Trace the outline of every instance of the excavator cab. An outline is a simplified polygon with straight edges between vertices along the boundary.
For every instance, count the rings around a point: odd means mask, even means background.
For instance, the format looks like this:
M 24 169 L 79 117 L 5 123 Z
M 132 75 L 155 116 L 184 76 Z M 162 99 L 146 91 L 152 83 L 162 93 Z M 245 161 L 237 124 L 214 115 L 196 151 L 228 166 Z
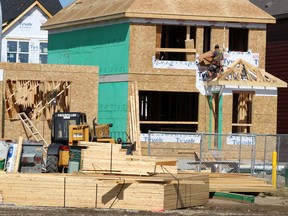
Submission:
M 69 126 L 72 125 L 86 125 L 87 123 L 86 114 L 84 113 L 76 112 L 70 113 L 54 113 L 52 117 L 51 137 L 51 142 L 54 143 L 60 143 L 64 145 L 68 145 L 69 137 Z
M 68 168 L 69 160 L 69 153 L 70 149 L 68 145 L 69 139 L 69 125 L 87 125 L 86 114 L 79 112 L 62 112 L 60 113 L 54 113 L 52 117 L 51 134 L 51 143 L 48 148 L 47 154 L 46 167 L 46 172 L 51 173 L 55 173 L 60 172 Z

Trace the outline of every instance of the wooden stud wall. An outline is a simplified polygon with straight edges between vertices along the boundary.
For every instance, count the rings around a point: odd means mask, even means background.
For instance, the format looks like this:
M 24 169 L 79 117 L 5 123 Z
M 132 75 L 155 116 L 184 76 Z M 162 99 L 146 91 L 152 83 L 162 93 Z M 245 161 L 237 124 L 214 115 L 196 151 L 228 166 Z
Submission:
M 50 120 L 54 111 L 59 112 L 69 111 L 70 105 L 70 89 L 71 83 L 68 81 L 51 81 L 29 80 L 7 80 L 5 92 L 5 103 L 6 107 L 5 109 L 6 119 L 18 119 L 17 113 L 21 112 L 21 105 L 24 108 L 31 107 L 33 110 L 33 120 L 44 116 L 45 119 Z M 51 105 L 54 97 L 56 101 L 55 107 Z
M 2 93 L 1 97 L 4 101 L 4 91 L 7 80 L 34 80 L 46 82 L 51 81 L 68 81 L 71 83 L 70 92 L 71 93 L 69 110 L 72 112 L 86 112 L 88 124 L 92 124 L 92 120 L 97 116 L 98 110 L 97 104 L 98 98 L 98 67 L 94 66 L 78 66 L 60 65 L 38 64 L 3 63 L 0 63 L 0 67 L 4 72 L 4 79 L 1 83 L 2 89 Z M 1 127 L 5 129 L 1 131 L 1 138 L 17 139 L 20 135 L 27 139 L 28 134 L 26 134 L 20 121 L 21 120 L 12 121 L 4 116 L 1 116 Z M 42 135 L 43 135 L 46 141 L 50 141 L 50 122 L 51 116 L 47 115 L 47 119 L 42 117 L 36 120 L 34 124 Z

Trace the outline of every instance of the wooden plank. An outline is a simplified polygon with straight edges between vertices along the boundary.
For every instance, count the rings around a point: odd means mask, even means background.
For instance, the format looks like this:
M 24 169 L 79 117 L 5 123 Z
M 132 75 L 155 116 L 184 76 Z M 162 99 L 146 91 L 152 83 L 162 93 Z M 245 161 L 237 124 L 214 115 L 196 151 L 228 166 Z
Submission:
M 140 124 L 198 124 L 198 122 L 190 121 L 140 121 Z
M 15 162 L 13 172 L 18 172 L 19 170 L 20 162 L 22 154 L 22 150 L 23 138 L 21 135 L 18 140 L 17 151 Z
M 190 49 L 186 48 L 188 49 L 174 48 L 156 48 L 155 51 L 158 52 L 174 52 L 189 53 L 196 53 L 196 49 Z

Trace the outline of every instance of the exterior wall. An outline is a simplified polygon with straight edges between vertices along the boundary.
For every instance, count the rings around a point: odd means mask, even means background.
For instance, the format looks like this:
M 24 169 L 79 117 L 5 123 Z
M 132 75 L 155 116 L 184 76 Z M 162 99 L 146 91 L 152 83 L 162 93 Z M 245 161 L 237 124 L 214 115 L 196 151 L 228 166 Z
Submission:
M 49 42 L 48 48 L 49 52 L 48 63 L 55 64 L 93 65 L 99 66 L 99 75 L 128 74 L 128 61 L 129 39 L 129 23 L 123 23 L 121 24 L 109 25 L 72 31 L 49 34 Z
M 253 96 L 252 107 L 252 126 L 252 133 L 257 134 L 276 134 L 277 109 L 277 96 L 262 96 L 257 94 Z M 232 133 L 232 127 L 233 97 L 231 94 L 223 96 L 223 107 L 222 105 L 223 113 L 223 120 L 222 118 L 223 126 L 223 133 L 226 134 Z M 268 104 L 266 104 L 269 103 L 269 107 Z
M 267 25 L 267 38 L 266 61 L 266 70 L 270 73 L 288 83 L 287 66 L 288 44 L 288 36 L 287 32 L 288 24 L 288 17 L 281 19 L 277 19 L 277 23 L 273 25 Z M 288 88 L 280 88 L 278 91 L 278 106 L 277 129 L 277 134 L 288 134 L 288 126 L 287 128 L 288 117 L 287 113 L 288 107 Z
M 265 30 L 253 29 L 249 29 L 248 45 L 248 49 L 252 50 L 253 53 L 259 53 L 259 68 L 263 68 L 265 69 L 266 48 L 266 28 Z
M 223 97 L 222 112 L 223 110 L 222 119 L 223 124 L 222 133 L 228 133 L 232 132 L 232 116 L 233 106 L 232 108 L 233 100 L 233 96 L 231 95 L 224 95 Z
M 113 127 L 109 129 L 112 133 L 113 138 L 117 138 L 120 137 L 124 140 L 126 140 L 126 134 L 125 134 L 127 126 L 126 124 L 127 120 L 127 113 L 128 107 L 127 103 L 128 97 L 128 82 L 115 82 L 113 83 L 103 83 L 99 84 L 99 105 L 98 109 L 101 110 L 101 117 L 98 121 L 99 124 L 113 123 Z
M 156 25 L 146 25 L 131 25 L 131 36 L 130 47 L 129 60 L 130 64 L 129 71 L 129 82 L 138 81 L 139 89 L 140 90 L 171 91 L 186 92 L 199 92 L 195 86 L 196 80 L 195 70 L 163 69 L 159 69 L 153 68 L 152 62 L 152 58 L 155 54 L 156 42 Z M 143 40 L 143 43 L 138 42 Z
M 214 49 L 215 44 L 218 44 L 221 50 L 222 50 L 223 47 L 227 48 L 229 45 L 229 29 L 226 29 L 218 27 L 212 27 L 211 30 L 211 50 L 215 50 Z
M 270 73 L 288 83 L 287 66 L 288 44 L 288 38 L 287 40 L 279 41 L 267 42 L 267 51 L 266 66 L 266 70 Z M 278 112 L 277 123 L 277 133 L 280 134 L 288 134 L 288 126 L 287 128 L 288 117 L 287 113 L 288 107 L 288 89 L 286 88 L 282 88 L 278 89 L 278 109 L 277 114 Z M 288 22 L 287 20 L 287 24 L 288 26 Z
M 156 26 L 147 24 L 145 25 L 131 25 L 131 32 L 130 53 L 129 82 L 137 81 L 139 90 L 159 91 L 182 92 L 199 92 L 196 87 L 196 79 L 195 70 L 164 69 L 159 69 L 153 68 L 152 63 L 152 58 L 155 54 L 156 42 Z M 205 129 L 205 122 L 200 121 L 206 119 L 204 114 L 206 110 L 199 110 L 199 124 L 198 128 Z M 201 104 L 205 104 L 206 98 L 199 93 L 199 100 Z M 141 43 L 138 41 L 145 41 L 145 43 Z
M 253 114 L 252 118 L 253 126 L 253 133 L 260 134 L 276 134 L 277 116 L 277 97 L 267 96 L 259 96 L 255 95 L 253 99 Z
M 40 42 L 48 42 L 48 31 L 40 29 L 41 25 L 49 19 L 38 7 L 34 7 L 34 8 L 25 15 L 24 15 L 22 19 L 17 22 L 12 26 L 5 32 L 3 33 L 2 38 L 2 49 L 1 62 L 7 62 L 7 40 L 12 41 L 20 41 L 29 42 L 29 63 L 39 63 L 40 47 Z
M 120 78 L 113 75 L 123 75 L 127 74 L 129 65 L 128 61 L 129 47 L 129 23 L 121 23 L 118 24 L 78 30 L 61 33 L 57 33 L 49 34 L 49 55 L 48 62 L 55 64 L 91 65 L 95 65 L 99 66 L 99 84 L 101 93 L 99 96 L 99 108 L 97 117 L 98 123 L 113 123 L 113 127 L 109 130 L 113 133 L 123 131 L 121 132 L 126 132 L 127 118 L 127 92 L 128 84 L 127 76 Z
M 87 114 L 87 120 L 89 125 L 91 125 L 93 120 L 97 113 L 98 109 L 98 67 L 58 65 L 40 64 L 31 64 L 9 63 L 0 63 L 0 68 L 4 73 L 4 78 L 0 84 L 2 92 L 1 96 L 1 100 L 4 101 L 5 86 L 8 79 L 13 80 L 27 80 L 56 81 L 65 80 L 71 82 L 70 109 L 71 112 L 83 112 Z M 5 109 L 1 117 L 1 126 L 2 130 L 1 137 L 8 139 L 18 139 L 19 136 L 23 136 L 25 139 L 32 134 L 26 134 L 20 120 L 15 119 L 11 120 L 5 114 Z M 34 121 L 34 124 L 42 135 L 46 141 L 50 142 L 50 137 L 51 119 L 41 119 Z M 3 106 L 2 102 L 0 106 Z

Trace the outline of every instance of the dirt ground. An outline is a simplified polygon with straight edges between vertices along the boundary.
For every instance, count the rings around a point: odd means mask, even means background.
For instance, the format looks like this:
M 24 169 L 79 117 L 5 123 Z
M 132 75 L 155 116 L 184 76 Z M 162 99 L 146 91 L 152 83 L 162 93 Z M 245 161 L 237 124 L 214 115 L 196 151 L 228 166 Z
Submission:
M 146 216 L 150 215 L 161 216 L 176 216 L 181 215 L 192 216 L 208 216 L 212 215 L 219 216 L 229 215 L 252 216 L 264 216 L 269 215 L 273 216 L 288 215 L 288 196 L 268 196 L 260 195 L 255 198 L 255 204 L 247 204 L 224 200 L 214 199 L 209 199 L 209 204 L 205 206 L 201 206 L 185 209 L 174 210 L 162 212 L 141 211 L 129 210 L 98 209 L 78 208 L 61 208 L 39 207 L 22 207 L 10 205 L 0 205 L 0 215 L 66 215 L 72 216 L 77 215 L 83 215 L 112 216 L 129 216 L 133 215 Z

